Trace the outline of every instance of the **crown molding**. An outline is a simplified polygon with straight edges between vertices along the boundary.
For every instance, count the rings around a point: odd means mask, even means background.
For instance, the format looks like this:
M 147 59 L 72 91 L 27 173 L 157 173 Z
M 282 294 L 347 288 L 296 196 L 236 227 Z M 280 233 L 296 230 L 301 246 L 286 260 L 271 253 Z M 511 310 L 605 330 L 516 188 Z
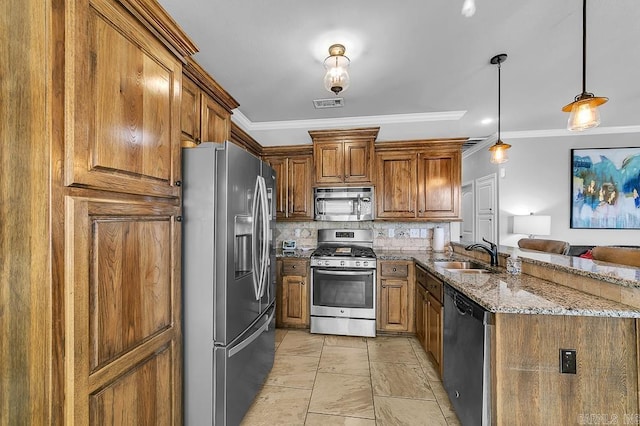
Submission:
M 238 109 L 234 109 L 232 118 L 238 125 L 248 131 L 263 130 L 306 129 L 338 127 L 363 126 L 422 122 L 435 121 L 445 121 L 460 120 L 467 111 L 454 111 L 430 113 L 398 114 L 370 116 L 297 120 L 262 122 L 252 122 Z

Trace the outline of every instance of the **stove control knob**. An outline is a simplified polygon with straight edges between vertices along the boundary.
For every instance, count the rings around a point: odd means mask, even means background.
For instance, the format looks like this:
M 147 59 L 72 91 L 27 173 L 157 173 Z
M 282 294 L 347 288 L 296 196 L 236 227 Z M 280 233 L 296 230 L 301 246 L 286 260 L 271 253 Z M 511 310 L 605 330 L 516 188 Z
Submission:
M 358 268 L 360 265 L 360 261 L 356 261 L 355 264 Z
M 325 265 L 328 266 L 329 266 L 330 262 L 327 260 L 326 262 L 325 260 Z
M 364 263 L 365 268 L 367 265 L 368 267 L 368 263 L 370 262 L 366 261 Z
M 340 266 L 344 266 L 345 264 L 345 262 L 344 261 L 340 261 Z

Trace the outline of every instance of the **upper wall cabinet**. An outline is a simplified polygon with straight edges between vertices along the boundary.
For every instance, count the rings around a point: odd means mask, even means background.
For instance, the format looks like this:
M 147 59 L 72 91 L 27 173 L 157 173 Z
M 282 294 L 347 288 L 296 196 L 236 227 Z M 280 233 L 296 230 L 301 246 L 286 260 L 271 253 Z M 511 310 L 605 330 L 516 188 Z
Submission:
M 313 220 L 312 195 L 312 154 L 309 146 L 265 147 L 263 159 L 271 165 L 276 172 L 276 208 L 277 220 Z
M 190 147 L 205 142 L 223 142 L 231 138 L 231 110 L 240 105 L 221 87 L 196 63 L 189 59 L 184 67 L 184 74 L 182 90 L 180 122 L 182 147 Z
M 378 143 L 376 147 L 376 166 L 377 174 L 376 181 L 377 217 L 381 219 L 426 220 L 460 220 L 461 146 L 464 141 L 456 139 L 440 141 L 433 140 L 383 143 Z
M 75 33 L 83 36 L 73 37 L 65 56 L 70 72 L 66 80 L 73 79 L 74 85 L 65 85 L 70 106 L 65 148 L 65 185 L 166 197 L 177 197 L 181 191 L 175 184 L 180 178 L 180 86 L 182 75 L 181 61 L 148 29 L 122 12 L 116 1 L 92 0 L 87 8 L 79 8 L 74 22 L 78 27 Z M 140 13 L 145 12 L 139 3 L 130 3 L 129 8 L 140 7 Z
M 314 150 L 315 184 L 319 186 L 350 184 L 357 185 L 372 184 L 374 177 L 374 164 L 373 159 L 374 143 L 380 128 L 365 128 L 361 129 L 308 131 L 313 141 Z

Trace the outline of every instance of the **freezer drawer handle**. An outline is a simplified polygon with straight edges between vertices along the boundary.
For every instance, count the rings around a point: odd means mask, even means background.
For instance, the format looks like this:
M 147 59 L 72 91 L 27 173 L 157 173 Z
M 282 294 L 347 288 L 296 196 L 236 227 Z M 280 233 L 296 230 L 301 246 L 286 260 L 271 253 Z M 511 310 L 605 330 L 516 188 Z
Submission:
M 275 310 L 272 310 L 272 312 L 261 326 L 245 340 L 231 349 L 229 351 L 229 359 L 236 354 L 241 351 L 259 337 L 264 331 L 268 330 L 270 324 L 273 319 L 275 314 Z

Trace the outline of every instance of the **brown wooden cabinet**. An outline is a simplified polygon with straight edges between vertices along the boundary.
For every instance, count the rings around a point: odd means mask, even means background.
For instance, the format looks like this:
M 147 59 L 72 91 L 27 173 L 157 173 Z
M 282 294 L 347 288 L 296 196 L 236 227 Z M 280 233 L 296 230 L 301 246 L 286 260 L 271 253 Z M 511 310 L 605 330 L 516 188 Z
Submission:
M 377 326 L 378 331 L 414 332 L 414 301 L 414 283 L 413 262 L 407 261 L 379 261 L 378 272 L 378 303 Z
M 224 142 L 231 139 L 231 110 L 240 105 L 222 88 L 194 61 L 188 58 L 184 67 L 184 76 L 182 80 L 182 93 L 180 109 L 180 120 L 182 147 L 190 147 L 205 142 Z
M 443 369 L 443 290 L 443 282 L 420 266 L 416 264 L 415 269 L 416 282 L 415 289 L 416 299 L 415 303 L 416 315 L 416 334 L 419 341 L 425 351 L 431 356 L 437 367 L 441 376 Z
M 270 164 L 276 172 L 276 204 L 277 220 L 313 220 L 312 166 L 313 161 L 309 146 L 287 148 L 290 154 L 284 155 L 278 151 L 285 148 L 273 149 L 265 148 L 264 160 Z
M 0 169 L 0 192 L 9 198 L 11 209 L 4 209 L 0 223 L 1 280 L 0 320 L 0 424 L 182 424 L 182 358 L 180 258 L 180 94 L 183 57 L 195 53 L 195 47 L 156 2 L 137 0 L 63 0 L 54 2 L 26 2 L 23 7 L 3 7 L 5 21 L 16 23 L 5 52 L 13 60 L 1 62 L 3 113 L 0 117 L 0 157 L 12 160 Z
M 277 325 L 281 327 L 294 327 L 307 328 L 310 322 L 309 313 L 309 262 L 305 259 L 278 259 L 276 263 L 277 271 L 277 300 L 276 304 L 277 310 Z
M 445 141 L 422 141 L 379 143 L 376 149 L 376 156 L 377 217 L 383 219 L 424 220 L 458 220 L 460 216 L 461 154 L 461 140 L 449 140 Z
M 371 184 L 374 178 L 373 172 L 374 168 L 373 156 L 374 152 L 374 144 L 379 128 L 370 128 L 366 129 L 334 130 L 309 131 L 313 141 L 313 153 L 316 185 Z

